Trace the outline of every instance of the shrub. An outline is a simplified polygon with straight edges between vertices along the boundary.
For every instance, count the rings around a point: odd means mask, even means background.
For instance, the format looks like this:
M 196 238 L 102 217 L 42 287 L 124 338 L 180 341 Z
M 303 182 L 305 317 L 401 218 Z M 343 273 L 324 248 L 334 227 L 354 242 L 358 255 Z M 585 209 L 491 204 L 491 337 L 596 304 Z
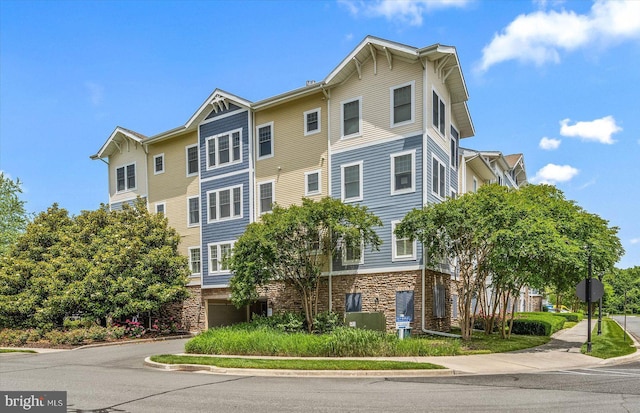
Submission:
M 584 314 L 580 313 L 554 313 L 554 315 L 559 317 L 563 317 L 567 320 L 565 321 L 573 322 L 577 322 L 581 321 L 584 317 Z
M 384 344 L 386 334 L 377 331 L 360 329 L 347 327 L 338 327 L 328 337 L 326 344 L 326 352 L 328 355 L 340 357 L 345 356 L 376 356 L 380 354 Z
M 534 313 L 518 313 L 513 321 L 512 334 L 533 335 L 549 336 L 563 328 L 566 318 L 556 316 L 557 313 L 548 313 L 536 312 Z
M 27 342 L 28 336 L 23 331 L 11 329 L 2 329 L 0 332 L 0 344 L 8 346 L 21 346 Z
M 334 331 L 338 327 L 343 325 L 341 317 L 338 313 L 327 311 L 317 314 L 314 318 L 314 332 L 319 334 L 323 334 L 328 333 Z
M 66 344 L 67 342 L 67 338 L 66 334 L 62 331 L 56 330 L 51 330 L 44 335 L 44 338 L 48 341 L 53 345 L 57 345 Z
M 107 333 L 109 337 L 111 337 L 115 339 L 120 339 L 124 337 L 126 332 L 124 327 L 118 326 L 112 326 L 107 329 Z
M 95 325 L 86 330 L 86 337 L 92 341 L 105 341 L 108 335 L 108 331 L 106 328 Z
M 74 345 L 78 345 L 83 344 L 87 337 L 87 330 L 85 329 L 74 329 L 76 330 L 72 330 L 62 333 L 66 335 L 66 343 Z

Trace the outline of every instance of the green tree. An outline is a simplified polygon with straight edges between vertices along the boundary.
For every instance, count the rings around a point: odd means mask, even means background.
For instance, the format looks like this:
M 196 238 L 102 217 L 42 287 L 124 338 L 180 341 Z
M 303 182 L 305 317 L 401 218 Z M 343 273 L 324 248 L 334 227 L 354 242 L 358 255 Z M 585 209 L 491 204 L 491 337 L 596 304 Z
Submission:
M 243 235 L 235 242 L 232 255 L 225 258 L 234 275 L 230 282 L 232 302 L 239 307 L 249 304 L 258 298 L 257 288 L 275 280 L 281 281 L 297 291 L 301 298 L 307 324 L 309 331 L 313 331 L 313 320 L 318 311 L 317 307 L 319 282 L 322 271 L 327 269 L 329 260 L 339 252 L 345 245 L 370 247 L 373 251 L 379 249 L 381 242 L 373 227 L 382 225 L 380 219 L 362 206 L 344 204 L 338 200 L 327 197 L 319 201 L 303 199 L 301 205 L 294 205 L 284 208 L 275 205 L 271 213 L 263 215 L 260 222 L 250 224 Z
M 635 267 L 624 269 L 615 269 L 606 273 L 603 278 L 603 282 L 605 287 L 604 306 L 607 312 L 620 314 L 624 311 L 631 313 L 640 314 L 640 265 Z
M 25 201 L 20 199 L 20 194 L 22 193 L 21 184 L 19 180 L 14 181 L 0 171 L 0 256 L 4 255 L 8 249 L 15 241 L 20 234 L 23 233 L 29 220 L 28 215 L 25 209 Z

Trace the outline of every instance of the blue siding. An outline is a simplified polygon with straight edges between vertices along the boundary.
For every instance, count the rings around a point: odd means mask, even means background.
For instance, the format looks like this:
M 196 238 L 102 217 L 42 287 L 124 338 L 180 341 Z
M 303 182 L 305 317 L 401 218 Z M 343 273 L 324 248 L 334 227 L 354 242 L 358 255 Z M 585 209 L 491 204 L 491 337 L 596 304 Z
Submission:
M 341 165 L 359 161 L 363 161 L 363 199 L 359 204 L 365 205 L 382 220 L 384 226 L 376 228 L 377 233 L 383 241 L 380 251 L 375 252 L 365 249 L 364 264 L 360 265 L 351 265 L 343 267 L 340 256 L 334 258 L 334 271 L 388 267 L 399 267 L 414 266 L 421 263 L 421 246 L 417 245 L 417 260 L 392 262 L 392 222 L 401 220 L 411 209 L 422 207 L 422 166 L 423 162 L 422 135 L 412 137 L 383 143 L 332 155 L 331 167 L 332 171 L 332 197 L 341 198 Z M 415 192 L 391 195 L 391 155 L 401 152 L 415 150 L 414 174 L 415 184 Z
M 433 169 L 432 156 L 435 155 L 446 167 L 446 171 L 450 172 L 451 170 L 449 162 L 449 155 L 427 135 L 427 157 L 426 161 L 427 173 L 427 177 L 428 177 L 425 188 L 427 193 L 427 203 L 429 204 L 443 202 L 440 198 L 433 193 L 433 184 L 432 180 L 433 174 Z M 452 187 L 457 187 L 457 183 L 453 186 L 452 181 L 452 177 L 450 173 L 447 174 L 445 185 L 446 190 L 445 191 L 446 196 L 449 196 L 449 188 Z M 457 182 L 457 175 L 456 173 L 456 183 Z
M 213 111 L 206 117 L 206 120 L 212 119 L 216 117 L 219 117 L 228 113 L 241 109 L 240 107 L 232 103 L 229 103 L 229 109 L 225 109 L 217 112 Z
M 240 171 L 249 167 L 249 140 L 248 111 L 245 110 L 236 114 L 230 115 L 221 119 L 212 121 L 200 126 L 199 150 L 200 154 L 200 178 L 205 179 L 217 176 L 217 175 Z M 242 142 L 242 162 L 230 165 L 217 167 L 207 171 L 207 155 L 206 142 L 209 137 L 239 129 L 242 128 L 241 140 Z
M 123 207 L 125 204 L 131 206 L 129 207 L 133 207 L 137 199 L 136 197 L 136 199 L 132 199 L 124 201 L 111 203 L 109 208 L 113 211 L 120 211 L 124 208 Z M 146 201 L 146 197 L 141 197 L 141 199 Z

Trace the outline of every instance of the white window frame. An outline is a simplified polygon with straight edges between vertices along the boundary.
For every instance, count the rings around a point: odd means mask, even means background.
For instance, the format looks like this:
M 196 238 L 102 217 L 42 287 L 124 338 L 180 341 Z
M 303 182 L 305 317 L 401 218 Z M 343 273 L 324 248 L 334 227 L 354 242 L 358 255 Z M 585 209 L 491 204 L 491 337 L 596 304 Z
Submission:
M 341 200 L 344 202 L 352 202 L 363 201 L 363 161 L 358 161 L 341 165 Z M 357 165 L 359 166 L 359 197 L 346 198 L 345 187 L 345 169 Z
M 363 110 L 362 105 L 362 96 L 355 98 L 343 101 L 340 104 L 340 117 L 341 121 L 340 125 L 341 135 L 341 139 L 347 139 L 362 136 L 362 129 L 363 125 L 362 118 L 362 114 Z M 344 122 L 345 121 L 344 116 L 344 107 L 346 104 L 354 102 L 354 101 L 358 101 L 359 116 L 358 117 L 358 132 L 347 135 L 345 135 Z
M 215 190 L 207 191 L 207 195 L 206 199 L 207 203 L 207 223 L 210 223 L 224 221 L 239 219 L 243 218 L 243 184 L 229 187 L 221 188 Z M 229 191 L 230 195 L 230 216 L 222 218 L 220 216 L 221 207 L 220 200 L 220 192 L 224 191 Z M 234 215 L 234 202 L 233 193 L 235 189 L 239 189 L 240 193 L 240 215 Z M 213 194 L 215 197 L 216 217 L 215 219 L 211 219 L 210 201 Z
M 164 153 L 160 153 L 162 154 L 155 155 L 153 158 L 153 163 L 154 175 L 156 175 L 161 174 L 165 172 L 165 158 Z M 156 160 L 159 158 L 163 159 L 162 160 L 162 168 L 161 170 L 157 170 L 156 167 Z
M 397 86 L 390 87 L 390 127 L 392 128 L 401 126 L 411 124 L 415 122 L 415 81 L 411 81 Z M 395 106 L 394 95 L 394 90 L 406 87 L 410 85 L 411 93 L 410 112 L 411 116 L 409 120 L 399 122 L 395 122 L 395 114 L 394 110 Z
M 192 276 L 199 276 L 202 272 L 202 254 L 201 247 L 199 246 L 195 246 L 193 247 L 189 247 L 188 250 L 188 256 L 189 268 L 192 272 L 191 273 Z M 199 252 L 199 267 L 198 272 L 193 272 L 193 270 L 192 251 L 197 249 Z
M 347 257 L 347 246 L 344 240 L 342 240 L 342 246 L 341 251 L 342 249 L 341 260 L 342 266 L 353 265 L 360 265 L 364 264 L 364 240 L 361 239 L 360 246 L 360 256 L 359 260 L 348 260 Z
M 322 170 L 315 170 L 313 171 L 305 172 L 305 196 L 307 196 L 318 195 L 322 193 L 322 181 L 321 183 Z M 309 176 L 315 174 L 317 174 L 318 178 L 318 189 L 315 191 L 309 191 Z
M 185 147 L 185 156 L 186 164 L 185 168 L 186 174 L 187 177 L 198 176 L 200 168 L 200 163 L 198 143 L 193 145 L 189 145 Z M 196 148 L 197 160 L 196 159 L 197 165 L 197 170 L 194 172 L 190 173 L 189 170 L 189 150 L 193 148 Z
M 211 170 L 237 164 L 242 162 L 242 128 L 211 136 L 205 138 L 206 167 L 207 171 Z M 229 161 L 222 164 L 220 162 L 220 157 L 219 142 L 220 138 L 224 137 L 228 135 L 229 141 Z M 240 137 L 239 158 L 234 160 L 233 153 L 233 134 L 238 133 Z M 215 164 L 211 166 L 209 155 L 211 144 L 214 144 Z
M 137 168 L 136 161 L 132 163 L 126 164 L 115 168 L 115 185 L 116 193 L 123 193 L 133 191 L 137 189 L 137 184 L 138 182 L 137 177 Z M 128 178 L 127 174 L 129 166 L 133 166 L 134 170 L 134 185 L 130 187 L 128 184 Z M 118 170 L 123 169 L 124 177 L 124 189 L 120 190 L 118 188 Z
M 311 110 L 303 112 L 304 122 L 304 136 L 308 136 L 316 134 L 321 132 L 321 108 L 316 108 Z M 317 118 L 318 128 L 312 131 L 308 131 L 308 120 L 307 116 L 310 114 L 315 113 L 313 112 L 317 113 Z
M 478 181 L 476 177 L 474 175 L 472 178 L 472 190 L 474 193 L 477 192 L 478 188 Z
M 416 191 L 416 151 L 414 148 L 413 150 L 405 151 L 397 153 L 391 154 L 390 157 L 391 162 L 390 179 L 391 183 L 390 187 L 391 195 L 404 194 L 408 193 L 412 193 Z M 404 156 L 407 155 L 411 155 L 411 187 L 397 190 L 395 187 L 395 166 L 396 158 L 400 156 Z
M 397 241 L 405 240 L 408 238 L 398 238 L 395 233 L 396 226 L 401 222 L 399 221 L 391 221 L 391 230 L 392 238 L 391 236 L 392 244 L 392 262 L 405 261 L 413 261 L 417 260 L 417 241 L 413 239 L 412 246 L 412 254 L 408 255 L 398 255 L 397 246 Z
M 201 216 L 200 195 L 196 195 L 198 196 L 193 196 L 187 197 L 187 227 L 196 227 L 200 226 L 201 218 Z M 190 206 L 191 202 L 189 202 L 193 199 L 197 199 L 198 203 L 198 222 L 196 223 L 191 222 L 191 213 Z
M 435 89 L 432 89 L 431 102 L 432 107 L 431 114 L 432 119 L 431 120 L 431 126 L 443 139 L 446 135 L 447 115 L 447 103 Z M 433 115 L 433 97 L 434 93 L 438 99 L 438 104 L 437 111 L 438 109 L 437 123 L 435 123 L 435 118 Z M 440 108 L 443 104 L 444 108 L 444 125 L 441 125 L 440 122 L 441 115 L 440 114 Z
M 432 169 L 432 175 L 431 179 L 432 193 L 435 196 L 439 199 L 444 200 L 446 197 L 446 193 L 440 195 L 440 166 L 442 166 L 444 170 L 444 192 L 446 192 L 447 182 L 447 172 L 448 168 L 447 164 L 434 154 L 431 161 Z M 438 187 L 434 189 L 433 182 L 433 177 L 435 173 L 433 166 L 433 162 L 434 160 L 439 163 L 438 168 Z
M 262 215 L 266 213 L 270 213 L 273 209 L 273 205 L 276 203 L 275 196 L 275 180 L 269 180 L 267 181 L 262 181 L 257 183 L 257 197 L 258 215 Z M 272 192 L 271 197 L 271 209 L 267 211 L 262 211 L 261 185 L 262 186 L 267 184 L 271 185 Z
M 274 156 L 274 122 L 273 121 L 256 126 L 256 133 L 255 137 L 256 141 L 256 152 L 258 160 L 266 159 L 270 158 Z M 260 155 L 260 138 L 259 133 L 260 129 L 264 128 L 269 126 L 270 130 L 270 154 L 266 155 Z
M 450 126 L 451 140 L 451 144 L 454 144 L 455 153 L 451 153 L 451 167 L 457 170 L 459 166 L 459 131 L 452 125 Z M 453 133 L 455 130 L 455 134 Z
M 163 208 L 163 213 L 165 217 L 167 216 L 166 203 L 166 201 L 161 201 L 163 202 L 159 202 L 155 203 L 155 213 L 157 214 L 159 213 L 158 208 L 160 206 L 164 207 Z
M 225 245 L 230 245 L 232 252 L 235 242 L 236 241 L 222 241 L 224 242 L 210 243 L 207 245 L 208 251 L 208 273 L 212 275 L 217 274 L 226 274 L 230 273 L 230 269 L 222 269 L 222 260 L 221 247 Z M 213 258 L 211 252 L 212 247 L 216 247 L 216 254 L 217 270 L 213 271 L 212 268 Z

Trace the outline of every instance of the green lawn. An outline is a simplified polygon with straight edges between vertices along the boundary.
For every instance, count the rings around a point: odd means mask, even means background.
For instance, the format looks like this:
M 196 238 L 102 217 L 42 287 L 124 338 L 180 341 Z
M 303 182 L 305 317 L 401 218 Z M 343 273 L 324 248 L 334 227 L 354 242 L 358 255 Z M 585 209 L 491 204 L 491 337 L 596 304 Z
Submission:
M 0 353 L 11 353 L 15 352 L 30 353 L 35 353 L 37 352 L 33 350 L 15 349 L 0 349 Z
M 625 341 L 625 334 L 623 329 L 613 320 L 605 317 L 602 321 L 602 335 L 597 336 L 597 321 L 592 334 L 592 349 L 591 353 L 586 353 L 587 347 L 586 343 L 582 347 L 582 353 L 588 354 L 592 356 L 605 359 L 622 356 L 634 353 L 636 350 L 631 339 L 628 335 Z

